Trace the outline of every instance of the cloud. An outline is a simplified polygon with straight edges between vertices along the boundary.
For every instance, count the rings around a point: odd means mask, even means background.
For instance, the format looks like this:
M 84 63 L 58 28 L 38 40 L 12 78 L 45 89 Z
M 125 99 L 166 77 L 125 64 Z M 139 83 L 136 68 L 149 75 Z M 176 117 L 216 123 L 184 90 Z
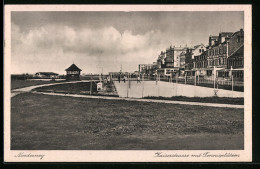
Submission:
M 166 48 L 167 41 L 164 40 L 162 32 L 158 31 L 149 31 L 144 34 L 137 34 L 133 35 L 132 31 L 126 30 L 121 34 L 118 30 L 111 26 L 98 29 L 82 28 L 78 29 L 74 27 L 58 25 L 48 25 L 41 27 L 36 27 L 27 32 L 22 32 L 20 28 L 16 24 L 12 23 L 12 66 L 14 66 L 16 72 L 29 72 L 44 71 L 48 68 L 56 72 L 63 72 L 65 67 L 69 65 L 72 61 L 76 61 L 84 67 L 83 61 L 85 65 L 89 65 L 87 70 L 93 73 L 97 72 L 99 68 L 92 65 L 100 65 L 107 68 L 103 70 L 110 71 L 119 71 L 119 64 L 124 64 L 127 71 L 136 71 L 139 63 L 151 63 L 155 60 L 161 49 Z

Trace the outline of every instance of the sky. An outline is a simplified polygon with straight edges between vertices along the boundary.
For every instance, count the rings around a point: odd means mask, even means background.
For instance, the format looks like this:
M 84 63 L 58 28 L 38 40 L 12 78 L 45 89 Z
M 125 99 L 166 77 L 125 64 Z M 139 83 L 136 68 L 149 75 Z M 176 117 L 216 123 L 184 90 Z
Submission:
M 122 71 L 127 71 L 132 72 L 138 70 L 138 64 L 148 64 L 156 61 L 159 54 L 171 45 L 176 46 L 194 46 L 202 43 L 208 46 L 208 39 L 210 35 L 217 35 L 221 32 L 234 32 L 244 28 L 243 12 L 157 12 L 81 12 L 71 11 L 63 12 L 59 11 L 35 12 L 26 12 L 16 11 L 11 13 L 11 59 L 12 73 L 17 74 L 21 73 L 52 72 L 62 74 L 66 74 L 65 69 L 74 63 L 86 74 L 93 73 L 101 73 L 103 67 L 103 73 L 119 71 L 122 64 Z

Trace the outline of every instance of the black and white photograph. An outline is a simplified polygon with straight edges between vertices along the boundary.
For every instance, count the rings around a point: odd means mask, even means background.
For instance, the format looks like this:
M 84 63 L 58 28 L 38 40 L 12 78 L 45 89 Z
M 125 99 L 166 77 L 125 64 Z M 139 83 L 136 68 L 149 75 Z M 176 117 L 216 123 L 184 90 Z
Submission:
M 6 6 L 5 27 L 5 93 L 4 97 L 5 111 L 5 161 L 43 162 L 76 161 L 101 162 L 162 161 L 166 162 L 201 161 L 252 161 L 251 119 L 252 115 L 251 43 L 251 5 L 191 5 L 187 6 L 165 5 L 93 5 L 79 6 L 45 5 L 17 6 Z

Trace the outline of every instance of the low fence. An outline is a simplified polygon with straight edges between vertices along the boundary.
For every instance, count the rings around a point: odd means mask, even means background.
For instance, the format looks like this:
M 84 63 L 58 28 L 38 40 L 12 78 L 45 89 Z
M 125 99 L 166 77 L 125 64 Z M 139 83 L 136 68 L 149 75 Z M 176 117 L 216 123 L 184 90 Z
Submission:
M 176 77 L 176 76 L 171 78 L 170 76 L 152 76 L 144 75 L 140 77 L 140 81 L 162 81 L 172 83 L 186 84 L 189 85 L 199 86 L 212 88 L 229 90 L 238 91 L 244 91 L 244 83 L 242 79 L 228 78 L 216 78 L 215 81 L 213 77 L 209 77 L 197 76 L 196 78 L 193 76 L 189 76 L 183 77 L 185 76 L 180 76 Z M 135 78 L 128 78 L 126 77 L 126 81 L 136 81 L 139 79 Z M 120 81 L 124 81 L 124 77 L 122 77 L 121 76 Z M 120 80 L 117 78 L 113 78 L 113 80 L 118 81 Z
M 221 97 L 240 98 L 244 97 L 244 92 L 228 90 L 198 86 L 187 84 L 175 83 L 171 83 L 163 81 L 147 81 L 149 80 L 139 81 L 135 82 L 128 79 L 128 81 L 123 82 L 125 81 L 118 82 L 120 81 L 114 81 L 118 95 L 121 97 L 139 98 L 150 97 L 172 97 L 176 96 L 193 97 Z

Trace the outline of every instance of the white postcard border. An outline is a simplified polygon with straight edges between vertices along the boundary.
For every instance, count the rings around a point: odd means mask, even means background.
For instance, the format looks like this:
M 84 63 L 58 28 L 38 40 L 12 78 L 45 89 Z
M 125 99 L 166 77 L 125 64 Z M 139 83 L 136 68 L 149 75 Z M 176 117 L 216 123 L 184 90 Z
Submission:
M 251 162 L 252 160 L 252 6 L 250 5 L 5 5 L 4 12 L 5 15 L 4 20 L 4 161 L 7 162 Z M 245 35 L 244 48 L 244 75 L 244 91 L 245 95 L 244 100 L 245 105 L 244 118 L 244 150 L 140 150 L 96 150 L 98 151 L 90 150 L 47 150 L 10 150 L 10 139 L 10 118 L 10 101 L 11 91 L 10 89 L 11 73 L 11 11 L 244 11 L 244 31 Z M 218 155 L 232 154 L 240 156 L 238 157 L 201 157 L 191 157 L 192 154 L 199 155 L 208 152 L 211 154 Z M 37 155 L 39 156 L 18 158 L 19 153 Z M 161 152 L 164 154 L 173 155 L 170 157 L 160 157 L 156 156 L 156 152 Z M 176 153 L 181 157 L 173 157 Z M 185 155 L 189 155 L 189 157 L 185 157 Z

